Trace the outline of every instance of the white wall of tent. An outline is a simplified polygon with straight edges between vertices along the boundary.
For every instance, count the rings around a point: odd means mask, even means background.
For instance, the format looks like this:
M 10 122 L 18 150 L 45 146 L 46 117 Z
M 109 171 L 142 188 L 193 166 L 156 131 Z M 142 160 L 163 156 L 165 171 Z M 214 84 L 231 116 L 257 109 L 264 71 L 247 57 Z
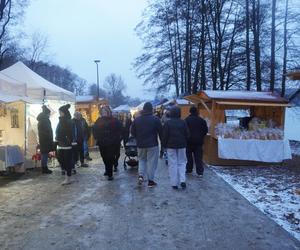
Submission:
M 52 124 L 53 131 L 55 131 L 59 118 L 58 108 L 67 103 L 71 103 L 71 114 L 75 109 L 75 96 L 73 93 L 59 87 L 43 78 L 34 72 L 21 62 L 19 62 L 6 69 L 0 71 L 0 145 L 4 146 L 9 145 L 16 145 L 20 147 L 28 163 L 29 161 L 28 167 L 32 167 L 30 160 L 36 151 L 36 147 L 38 143 L 37 124 L 36 118 L 41 111 L 42 104 L 46 105 L 52 110 L 50 119 Z

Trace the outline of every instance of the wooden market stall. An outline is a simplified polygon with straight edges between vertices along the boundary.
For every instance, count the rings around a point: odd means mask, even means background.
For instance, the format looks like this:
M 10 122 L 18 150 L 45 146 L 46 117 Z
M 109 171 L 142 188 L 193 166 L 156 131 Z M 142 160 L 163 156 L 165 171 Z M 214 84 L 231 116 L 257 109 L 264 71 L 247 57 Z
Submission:
M 160 113 L 163 113 L 163 110 L 173 106 L 174 105 L 178 106 L 180 108 L 181 112 L 181 118 L 184 119 L 190 115 L 189 111 L 192 106 L 194 106 L 194 105 L 191 101 L 184 99 L 173 99 L 175 100 L 170 100 L 165 102 L 161 104 L 156 107 L 159 111 L 160 109 Z
M 93 125 L 98 118 L 99 117 L 99 113 L 100 107 L 104 105 L 104 106 L 108 105 L 108 101 L 106 99 L 100 98 L 97 101 L 97 97 L 93 96 L 77 96 L 76 98 L 75 109 L 81 113 L 86 120 L 89 126 L 93 126 Z M 93 138 L 93 136 L 91 136 L 89 140 L 89 145 L 90 147 L 95 146 L 95 142 Z
M 269 133 L 274 132 L 278 132 L 279 128 L 283 129 L 284 125 L 285 108 L 289 105 L 287 100 L 279 96 L 269 92 L 237 91 L 202 91 L 196 94 L 184 98 L 196 104 L 199 110 L 199 114 L 206 119 L 209 126 L 209 133 L 205 138 L 203 159 L 206 163 L 214 165 L 254 165 L 278 162 L 290 157 L 290 150 L 288 142 L 283 138 L 274 140 Z M 240 130 L 241 122 L 253 120 L 269 121 L 275 128 L 271 129 L 260 127 L 259 131 L 264 131 L 264 139 L 260 138 L 262 135 L 253 131 Z M 249 112 L 249 118 L 244 117 L 238 120 L 238 126 L 231 130 L 239 136 L 234 135 L 235 138 L 232 138 L 229 132 L 226 132 L 226 126 L 230 127 L 233 125 L 225 125 L 229 122 L 226 111 L 235 111 L 241 110 Z M 277 147 L 277 154 L 282 155 L 282 159 L 279 157 L 272 162 L 272 155 L 268 157 L 267 151 Z M 225 136 L 221 135 L 216 132 L 225 127 Z

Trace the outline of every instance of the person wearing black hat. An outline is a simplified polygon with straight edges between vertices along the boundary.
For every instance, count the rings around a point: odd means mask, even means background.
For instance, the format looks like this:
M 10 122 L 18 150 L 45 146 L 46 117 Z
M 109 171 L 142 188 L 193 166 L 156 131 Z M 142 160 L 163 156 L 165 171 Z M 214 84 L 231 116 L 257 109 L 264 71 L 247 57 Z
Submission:
M 187 158 L 186 173 L 192 173 L 193 169 L 193 163 L 195 160 L 196 168 L 196 172 L 200 177 L 204 175 L 203 174 L 204 170 L 202 161 L 203 149 L 203 144 L 205 135 L 208 133 L 208 128 L 205 120 L 200 117 L 198 113 L 198 111 L 196 107 L 191 107 L 190 110 L 190 114 L 185 120 L 189 129 L 191 135 L 188 140 L 187 150 Z
M 136 138 L 138 150 L 139 166 L 139 173 L 138 182 L 140 186 L 143 182 L 145 177 L 149 178 L 148 179 L 148 187 L 153 187 L 157 185 L 154 180 L 156 170 L 158 162 L 159 155 L 158 136 L 161 140 L 162 136 L 162 126 L 159 118 L 153 115 L 153 108 L 151 102 L 145 102 L 141 116 L 137 117 L 132 124 L 131 129 L 131 134 Z
M 56 138 L 57 144 L 58 160 L 62 168 L 67 174 L 65 179 L 62 185 L 67 185 L 71 183 L 71 177 L 73 166 L 72 141 L 73 143 L 73 124 L 71 119 L 71 115 L 69 111 L 70 105 L 68 104 L 59 108 L 59 112 L 60 116 L 59 118 L 59 122 L 56 129 Z
M 53 133 L 51 125 L 50 116 L 51 111 L 44 105 L 42 107 L 42 111 L 38 116 L 37 118 L 38 122 L 38 129 L 39 143 L 41 155 L 41 161 L 42 173 L 45 174 L 51 174 L 52 172 L 53 171 L 49 170 L 47 165 L 48 163 L 48 156 L 49 152 L 53 151 Z

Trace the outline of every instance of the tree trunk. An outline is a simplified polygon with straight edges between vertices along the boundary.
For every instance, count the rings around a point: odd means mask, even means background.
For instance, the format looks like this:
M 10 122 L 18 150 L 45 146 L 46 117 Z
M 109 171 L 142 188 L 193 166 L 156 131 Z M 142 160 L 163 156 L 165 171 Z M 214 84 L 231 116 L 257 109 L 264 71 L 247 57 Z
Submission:
M 249 90 L 251 89 L 251 69 L 250 52 L 250 39 L 249 35 L 250 31 L 250 21 L 249 4 L 249 0 L 246 0 L 246 56 L 247 68 L 246 85 L 246 89 Z
M 275 80 L 275 38 L 276 32 L 275 27 L 275 23 L 276 5 L 276 0 L 272 0 L 272 19 L 271 36 L 271 65 L 270 84 L 270 91 L 274 92 Z
M 284 23 L 284 41 L 283 50 L 284 48 L 283 57 L 283 68 L 282 72 L 281 95 L 283 98 L 285 94 L 286 82 L 287 64 L 287 20 L 288 16 L 289 0 L 286 0 L 285 12 Z
M 254 45 L 255 62 L 256 78 L 256 85 L 257 91 L 261 91 L 262 90 L 261 81 L 261 61 L 260 42 L 260 0 L 257 0 L 257 7 L 256 4 L 256 0 L 253 0 L 253 25 Z

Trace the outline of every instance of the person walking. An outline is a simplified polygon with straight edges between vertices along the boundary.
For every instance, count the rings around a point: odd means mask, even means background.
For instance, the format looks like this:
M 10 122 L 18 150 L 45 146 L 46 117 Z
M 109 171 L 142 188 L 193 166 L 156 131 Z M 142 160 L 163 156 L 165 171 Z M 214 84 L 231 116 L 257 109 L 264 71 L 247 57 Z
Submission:
M 126 142 L 127 144 L 129 138 L 131 125 L 132 125 L 131 114 L 129 113 L 130 114 L 125 114 L 124 118 L 123 119 L 123 144 L 125 148 Z
M 202 161 L 203 149 L 203 144 L 205 135 L 208 133 L 208 128 L 206 122 L 203 118 L 199 117 L 198 111 L 196 107 L 191 107 L 190 110 L 190 114 L 185 120 L 191 134 L 191 137 L 189 137 L 188 142 L 186 154 L 187 154 L 187 158 L 186 173 L 192 173 L 193 169 L 193 163 L 195 160 L 196 168 L 196 173 L 201 177 L 203 176 L 204 170 Z
M 62 184 L 63 185 L 67 185 L 71 183 L 71 178 L 73 166 L 73 162 L 72 143 L 74 141 L 73 136 L 73 125 L 70 112 L 69 113 L 70 104 L 66 104 L 68 105 L 61 106 L 59 109 L 60 118 L 59 116 L 59 122 L 56 129 L 56 138 L 57 144 L 58 160 L 60 164 L 62 169 L 67 173 L 66 177 Z
M 48 153 L 54 150 L 53 137 L 53 133 L 50 118 L 51 111 L 44 104 L 42 107 L 42 112 L 38 115 L 37 119 L 38 123 L 38 133 L 39 141 L 41 156 L 41 161 L 42 173 L 45 174 L 52 174 L 52 171 L 48 169 Z
M 153 108 L 151 102 L 146 102 L 143 107 L 141 115 L 134 120 L 131 127 L 131 132 L 132 136 L 136 138 L 138 150 L 139 166 L 139 173 L 138 182 L 140 186 L 143 182 L 145 177 L 149 178 L 148 179 L 148 187 L 153 187 L 158 184 L 154 181 L 155 176 L 155 172 L 157 167 L 159 155 L 158 137 L 162 140 L 162 126 L 159 118 L 153 116 Z
M 100 113 L 100 118 L 98 118 L 93 127 L 93 134 L 99 148 L 100 153 L 102 158 L 105 165 L 105 171 L 104 176 L 108 176 L 108 180 L 113 180 L 113 168 L 116 162 L 117 155 L 120 150 L 120 146 L 122 130 L 122 125 L 117 118 L 112 117 L 112 113 L 109 107 L 106 106 L 101 108 Z
M 186 187 L 186 177 L 185 175 L 187 159 L 186 158 L 186 150 L 187 142 L 189 135 L 188 128 L 184 120 L 181 119 L 181 110 L 177 106 L 173 106 L 170 111 L 170 120 L 166 121 L 163 127 L 163 146 L 166 148 L 168 157 L 169 174 L 171 182 L 173 189 L 178 189 L 179 183 L 184 190 Z
M 76 144 L 74 147 L 74 164 L 77 164 L 78 160 L 80 160 L 81 167 L 88 167 L 88 165 L 84 163 L 84 141 L 87 136 L 87 132 L 88 126 L 86 122 L 82 116 L 80 112 L 76 111 L 74 114 L 73 122 L 74 124 L 74 128 L 75 140 Z

